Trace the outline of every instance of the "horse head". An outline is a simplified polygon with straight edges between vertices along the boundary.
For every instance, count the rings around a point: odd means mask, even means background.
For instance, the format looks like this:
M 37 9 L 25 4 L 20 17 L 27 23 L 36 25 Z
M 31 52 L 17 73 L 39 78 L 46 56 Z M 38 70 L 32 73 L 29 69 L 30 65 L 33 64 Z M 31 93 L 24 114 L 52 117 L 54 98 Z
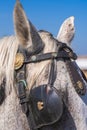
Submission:
M 76 70 L 74 69 L 70 70 L 69 66 L 67 67 L 68 62 L 72 66 L 73 62 L 76 58 L 75 54 L 70 47 L 72 39 L 74 38 L 75 29 L 74 24 L 74 17 L 72 16 L 66 19 L 61 26 L 58 34 L 56 38 L 51 34 L 47 31 L 42 30 L 38 31 L 27 17 L 27 16 L 19 0 L 17 0 L 14 9 L 14 15 L 13 13 L 14 20 L 14 24 L 15 36 L 5 37 L 0 40 L 0 62 L 0 69 L 1 67 L 0 76 L 0 97 L 1 101 L 0 108 L 0 120 L 2 123 L 0 126 L 0 130 L 6 129 L 13 130 L 11 129 L 22 130 L 29 130 L 29 125 L 31 130 L 33 126 L 33 128 L 41 130 L 65 130 L 69 129 L 69 130 L 73 129 L 82 130 L 82 129 L 86 130 L 87 126 L 85 122 L 87 118 L 87 107 L 81 99 L 79 93 L 78 95 L 79 91 L 83 93 L 82 82 L 76 82 L 78 87 L 75 88 L 72 81 L 73 77 L 77 77 L 70 75 L 69 71 L 73 73 L 72 70 Z M 77 66 L 77 69 L 81 76 L 80 71 Z M 79 124 L 83 123 L 82 128 Z M 84 118 L 84 111 L 85 113 L 85 121 Z M 28 126 L 28 121 L 30 122 Z M 76 65 L 73 66 L 76 68 Z M 80 90 L 77 91 L 77 88 Z M 82 111 L 80 114 L 80 110 Z M 78 105 L 78 110 L 77 108 Z M 67 107 L 67 112 L 66 110 Z
M 30 95 L 34 98 L 32 102 L 33 105 L 31 105 L 31 106 L 33 113 L 36 113 L 36 115 L 32 115 L 34 116 L 34 119 L 37 116 L 37 113 L 42 115 L 44 115 L 39 112 L 46 114 L 46 112 L 45 110 L 37 112 L 35 112 L 39 110 L 45 109 L 44 106 L 44 102 L 46 102 L 45 99 L 42 103 L 42 101 L 46 96 L 41 100 L 40 101 L 40 96 L 45 95 L 44 94 L 44 91 L 48 92 L 49 94 L 51 90 L 52 95 L 50 95 L 50 102 L 48 102 L 49 106 L 54 106 L 53 102 L 57 103 L 55 101 L 51 102 L 51 98 L 57 100 L 57 98 L 59 102 L 57 102 L 58 106 L 55 107 L 59 109 L 55 109 L 51 110 L 49 107 L 49 109 L 53 114 L 53 111 L 55 111 L 57 116 L 54 116 L 54 120 L 53 118 L 51 121 L 47 120 L 48 121 L 44 120 L 44 124 L 43 121 L 39 124 L 38 124 L 39 121 L 41 116 L 40 116 L 38 120 L 36 118 L 35 120 L 37 123 L 37 128 L 38 128 L 44 125 L 41 124 L 47 125 L 51 124 L 60 118 L 62 114 L 63 109 L 63 105 L 62 100 L 59 95 L 57 96 L 52 96 L 57 94 L 52 90 L 50 89 L 49 84 L 50 84 L 50 86 L 54 84 L 52 82 L 52 84 L 48 83 L 50 79 L 49 80 L 50 75 L 51 75 L 56 71 L 55 67 L 52 74 L 51 70 L 52 72 L 51 67 L 53 66 L 52 61 L 53 58 L 51 57 L 54 54 L 52 53 L 57 53 L 59 45 L 63 43 L 67 46 L 67 45 L 70 46 L 70 42 L 71 42 L 74 36 L 75 29 L 74 28 L 74 17 L 71 17 L 64 21 L 64 22 L 61 27 L 58 35 L 57 38 L 54 38 L 52 34 L 48 32 L 43 30 L 37 31 L 36 29 L 30 21 L 31 20 L 28 20 L 23 8 L 19 1 L 17 1 L 14 10 L 14 24 L 16 36 L 19 43 L 19 48 L 27 51 L 28 57 L 32 59 L 32 55 L 36 55 L 36 59 L 38 59 L 41 55 L 43 58 L 45 53 L 46 55 L 47 53 L 49 57 L 50 56 L 50 58 L 46 60 L 44 58 L 44 62 L 41 58 L 39 63 L 37 60 L 36 61 L 36 63 L 32 62 L 31 63 L 26 65 L 26 78 L 28 90 L 27 90 Z M 38 100 L 36 104 L 36 102 L 33 103 L 36 99 Z M 51 117 L 52 116 L 48 115 L 50 120 Z M 54 60 L 55 63 L 54 63 L 56 67 L 56 61 Z M 29 62 L 29 58 L 27 62 L 28 64 Z M 43 94 L 40 95 L 40 92 L 43 93 Z M 35 106 L 37 108 L 34 110 Z M 36 95 L 39 94 L 39 97 Z M 57 88 L 58 86 L 54 87 Z M 57 114 L 58 111 L 58 116 Z M 32 89 L 32 93 L 31 91 Z M 46 103 L 45 105 L 47 105 Z M 47 96 L 48 98 L 48 95 Z

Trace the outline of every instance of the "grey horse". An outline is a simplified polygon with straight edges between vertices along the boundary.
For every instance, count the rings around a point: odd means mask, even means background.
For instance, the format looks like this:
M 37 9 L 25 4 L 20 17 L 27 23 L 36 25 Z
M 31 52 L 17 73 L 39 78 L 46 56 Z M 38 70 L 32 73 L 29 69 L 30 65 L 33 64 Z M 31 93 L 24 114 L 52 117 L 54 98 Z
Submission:
M 0 39 L 0 88 L 1 90 L 3 79 L 4 81 L 4 77 L 6 81 L 4 88 L 5 86 L 5 97 L 1 105 L 0 106 L 0 130 L 30 130 L 30 129 L 26 115 L 23 113 L 21 105 L 18 97 L 16 80 L 15 73 L 14 68 L 15 70 L 15 59 L 19 46 L 24 49 L 28 51 L 31 54 L 36 53 L 40 47 L 44 47 L 42 53 L 58 52 L 57 45 L 59 43 L 66 43 L 67 46 L 70 47 L 72 39 L 73 39 L 75 31 L 74 24 L 74 16 L 70 17 L 64 21 L 61 27 L 57 36 L 57 38 L 54 38 L 52 34 L 46 31 L 37 31 L 36 29 L 29 20 L 28 20 L 23 8 L 19 1 L 17 1 L 14 10 L 14 22 L 15 36 L 3 37 L 5 38 Z M 63 111 L 60 118 L 56 123 L 49 126 L 44 126 L 38 129 L 43 130 L 87 130 L 87 93 L 84 94 L 86 95 L 81 96 L 77 93 L 70 78 L 70 76 L 65 63 L 63 59 L 60 59 L 54 62 L 56 62 L 56 78 L 54 84 L 54 86 L 59 92 L 62 95 L 64 104 L 63 107 Z M 43 84 L 47 84 L 49 76 L 50 68 L 51 64 L 51 60 L 50 59 L 48 60 L 35 63 L 31 63 L 26 65 L 26 73 L 27 88 L 26 90 L 28 94 L 34 85 L 39 86 Z M 86 85 L 87 87 L 87 83 L 85 83 Z

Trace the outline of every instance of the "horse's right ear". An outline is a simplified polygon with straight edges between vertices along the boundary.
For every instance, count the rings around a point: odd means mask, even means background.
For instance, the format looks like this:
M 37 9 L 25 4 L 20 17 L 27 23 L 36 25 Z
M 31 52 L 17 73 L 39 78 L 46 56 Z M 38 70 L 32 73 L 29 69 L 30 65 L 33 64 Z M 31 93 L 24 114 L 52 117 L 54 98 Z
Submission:
M 39 36 L 38 32 L 31 22 L 28 20 L 26 15 L 21 4 L 19 0 L 17 0 L 16 3 L 14 10 L 14 21 L 15 31 L 17 38 L 19 42 L 23 47 L 28 48 L 28 51 L 32 53 L 33 51 L 33 53 L 38 51 L 39 50 L 44 47 L 44 45 L 41 38 L 40 39 L 40 34 Z
M 20 43 L 25 46 L 25 43 L 26 45 L 29 39 L 29 25 L 28 20 L 24 11 L 22 5 L 21 5 L 19 0 L 17 0 L 16 3 L 14 10 L 14 20 L 15 32 L 17 37 L 19 41 L 19 43 Z

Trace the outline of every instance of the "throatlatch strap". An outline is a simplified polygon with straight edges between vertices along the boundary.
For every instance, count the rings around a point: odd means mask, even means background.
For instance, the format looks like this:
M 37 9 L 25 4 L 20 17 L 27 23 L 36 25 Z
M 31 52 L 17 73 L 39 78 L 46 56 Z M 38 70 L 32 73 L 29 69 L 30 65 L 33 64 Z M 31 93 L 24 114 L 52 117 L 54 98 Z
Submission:
M 55 63 L 55 59 L 53 59 L 51 65 L 50 72 L 49 76 L 48 83 L 50 86 L 51 87 L 53 87 L 54 82 L 56 78 L 56 68 L 54 67 L 56 67 Z
M 68 70 L 70 77 L 74 87 L 78 94 L 83 95 L 86 93 L 86 85 L 83 79 L 82 78 L 82 77 L 79 71 L 77 70 L 80 69 L 75 66 L 75 62 L 74 61 L 66 60 L 65 63 L 66 61 L 66 66 Z
M 30 130 L 33 130 L 32 126 L 34 125 L 30 110 L 29 105 L 29 99 L 27 98 L 26 91 L 27 84 L 26 83 L 26 68 L 25 64 L 22 68 L 21 66 L 21 69 L 17 70 L 16 73 L 17 87 L 18 91 L 18 95 L 22 109 L 22 110 L 26 115 L 27 119 L 29 123 Z
M 6 79 L 4 77 L 3 81 L 0 86 L 0 106 L 2 104 L 5 98 L 5 89 L 6 83 Z
M 22 68 L 16 71 L 16 75 L 17 85 L 18 92 L 18 96 L 20 100 L 20 103 L 22 107 L 23 112 L 26 114 L 28 113 L 28 108 L 27 104 L 28 100 L 27 102 L 26 91 L 26 85 L 27 87 L 26 80 L 26 68 L 25 64 Z

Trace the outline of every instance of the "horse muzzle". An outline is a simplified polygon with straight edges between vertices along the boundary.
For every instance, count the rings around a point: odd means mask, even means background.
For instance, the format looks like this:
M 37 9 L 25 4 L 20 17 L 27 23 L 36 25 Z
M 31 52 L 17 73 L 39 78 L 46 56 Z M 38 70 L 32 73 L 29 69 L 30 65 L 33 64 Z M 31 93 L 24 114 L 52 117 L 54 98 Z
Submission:
M 41 85 L 41 86 L 31 89 L 29 99 L 29 106 L 30 110 L 29 108 L 31 115 L 32 113 L 32 117 L 34 124 L 34 129 L 40 128 L 40 127 L 53 124 L 59 120 L 62 115 L 63 111 L 63 102 L 61 97 L 58 92 L 54 87 L 50 87 L 49 85 Z

